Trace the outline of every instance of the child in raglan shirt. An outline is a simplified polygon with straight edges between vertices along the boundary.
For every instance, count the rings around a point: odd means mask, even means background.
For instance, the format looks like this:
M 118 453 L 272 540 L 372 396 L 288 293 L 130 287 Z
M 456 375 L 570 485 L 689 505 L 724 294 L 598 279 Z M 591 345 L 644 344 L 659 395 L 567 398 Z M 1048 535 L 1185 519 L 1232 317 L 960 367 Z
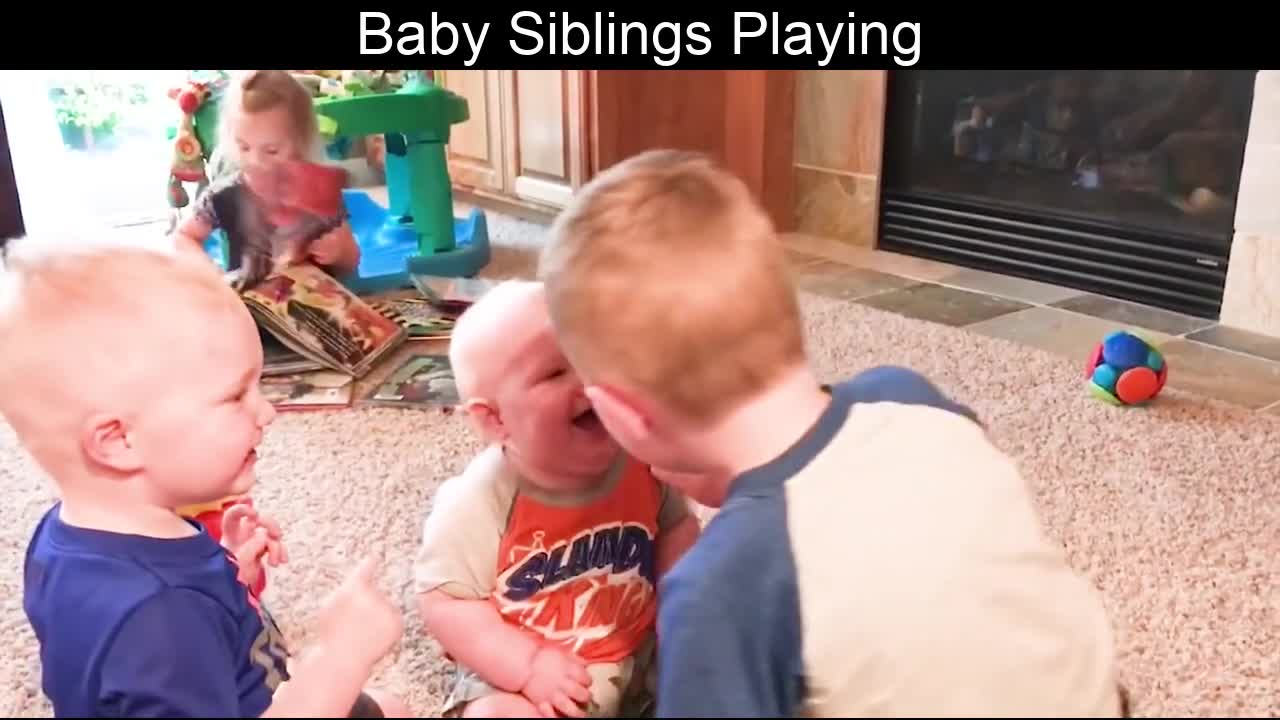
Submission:
M 592 412 L 550 329 L 540 283 L 509 281 L 494 288 L 460 317 L 451 339 L 451 359 L 464 408 L 489 444 L 461 473 L 442 484 L 426 521 L 414 572 L 425 626 L 458 665 L 458 679 L 442 711 L 446 717 L 633 716 L 650 710 L 658 580 L 693 541 L 699 529 L 681 494 L 657 481 L 647 467 L 622 453 Z
M 664 578 L 659 620 L 657 717 L 1115 717 L 1124 713 L 1111 622 L 1099 592 L 1069 564 L 1059 543 L 1045 532 L 1030 490 L 1016 463 L 993 444 L 973 412 L 913 370 L 891 366 L 866 369 L 838 382 L 819 381 L 806 350 L 806 328 L 776 229 L 744 182 L 704 155 L 655 149 L 614 165 L 587 184 L 554 222 L 539 265 L 557 338 L 602 421 L 621 445 L 694 500 L 718 510 L 695 544 Z

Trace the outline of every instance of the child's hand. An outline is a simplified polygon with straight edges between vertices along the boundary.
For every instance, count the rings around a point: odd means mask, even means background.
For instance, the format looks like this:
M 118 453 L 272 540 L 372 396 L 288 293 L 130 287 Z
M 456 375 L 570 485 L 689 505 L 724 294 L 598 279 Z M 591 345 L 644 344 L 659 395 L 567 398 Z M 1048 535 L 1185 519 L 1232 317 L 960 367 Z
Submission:
M 402 637 L 403 629 L 402 611 L 377 587 L 377 576 L 380 568 L 377 562 L 366 558 L 330 596 L 319 611 L 315 649 L 339 654 L 358 666 L 370 669 L 388 653 Z
M 314 264 L 322 266 L 332 266 L 338 264 L 345 254 L 345 237 L 339 232 L 335 230 L 315 239 L 307 250 L 306 260 Z
M 254 586 L 263 571 L 263 558 L 272 566 L 276 567 L 287 561 L 287 552 L 282 541 L 282 533 L 277 523 L 271 519 L 260 516 L 250 503 L 238 503 L 225 511 L 222 518 L 222 545 L 234 555 L 239 569 L 238 577 L 241 582 L 250 587 Z
M 590 677 L 586 671 L 585 662 L 579 657 L 560 647 L 545 645 L 534 655 L 529 677 L 521 691 L 524 696 L 546 717 L 585 717 L 586 713 L 583 707 L 590 699 Z
M 344 168 L 299 161 L 282 165 L 279 186 L 282 200 L 286 206 L 321 217 L 330 217 L 336 215 L 341 209 L 343 202 L 342 192 L 348 183 L 348 176 Z
M 339 273 L 349 271 L 358 260 L 359 250 L 355 245 L 349 227 L 342 226 L 312 240 L 300 243 L 292 243 L 290 248 L 274 261 L 273 272 L 280 272 L 292 266 L 304 263 L 312 264 L 320 267 L 336 269 Z

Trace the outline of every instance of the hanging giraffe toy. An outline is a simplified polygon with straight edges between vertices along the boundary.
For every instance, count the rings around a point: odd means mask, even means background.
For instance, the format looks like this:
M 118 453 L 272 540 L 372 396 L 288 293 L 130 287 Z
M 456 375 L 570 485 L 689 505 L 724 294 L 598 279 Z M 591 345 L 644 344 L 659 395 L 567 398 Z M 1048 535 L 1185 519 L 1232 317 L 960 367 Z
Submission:
M 174 210 L 172 220 L 176 223 L 178 211 L 189 204 L 190 199 L 183 185 L 184 181 L 198 183 L 197 194 L 210 182 L 206 172 L 205 152 L 195 130 L 195 114 L 210 95 L 210 89 L 207 83 L 190 81 L 180 88 L 172 88 L 167 95 L 176 101 L 182 114 L 174 142 L 174 153 L 169 175 L 168 192 L 169 206 Z

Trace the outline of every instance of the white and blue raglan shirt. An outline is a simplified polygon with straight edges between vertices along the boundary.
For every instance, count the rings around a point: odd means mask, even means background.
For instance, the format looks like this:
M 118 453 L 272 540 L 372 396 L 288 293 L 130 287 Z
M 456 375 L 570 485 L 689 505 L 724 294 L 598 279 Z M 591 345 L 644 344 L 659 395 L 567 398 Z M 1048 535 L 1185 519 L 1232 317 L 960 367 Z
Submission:
M 1043 532 L 1030 491 L 1013 462 L 992 445 L 971 410 L 946 398 L 922 376 L 900 367 L 879 367 L 831 388 L 832 402 L 808 434 L 782 456 L 737 478 L 727 499 L 695 545 L 664 579 L 660 592 L 658 717 L 1038 717 L 1118 717 L 1120 712 L 1111 623 L 1097 591 L 1067 565 L 1061 546 Z

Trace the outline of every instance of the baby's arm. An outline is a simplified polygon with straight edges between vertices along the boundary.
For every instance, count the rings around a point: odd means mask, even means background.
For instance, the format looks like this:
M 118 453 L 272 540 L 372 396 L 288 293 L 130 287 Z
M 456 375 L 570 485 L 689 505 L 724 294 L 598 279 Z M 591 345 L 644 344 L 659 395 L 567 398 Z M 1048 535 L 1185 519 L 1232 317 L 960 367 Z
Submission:
M 482 456 L 473 461 L 463 474 L 446 480 L 437 491 L 432 510 L 424 520 L 421 544 L 415 560 L 414 572 L 419 608 L 426 630 L 439 641 L 445 652 L 497 689 L 518 693 L 527 678 L 530 662 L 539 645 L 532 636 L 505 621 L 488 597 L 497 584 L 495 573 L 503 524 L 510 499 L 496 466 Z
M 333 648 L 326 652 L 314 652 L 306 654 L 291 664 L 292 679 L 281 684 L 273 696 L 271 703 L 259 717 L 267 718 L 334 717 L 347 717 L 372 673 L 372 667 L 354 659 L 339 648 Z
M 404 628 L 401 611 L 375 584 L 379 566 L 366 559 L 329 598 L 320 612 L 314 642 L 291 666 L 291 678 L 277 689 L 263 717 L 347 717 L 378 663 L 401 638 Z
M 179 251 L 191 251 L 206 257 L 204 243 L 212 232 L 223 224 L 218 211 L 219 206 L 225 205 L 223 198 L 236 191 L 234 183 L 229 179 L 223 179 L 205 188 L 196 198 L 188 215 L 178 224 L 173 233 L 173 240 Z
M 658 578 L 663 577 L 696 541 L 700 534 L 700 525 L 695 515 L 690 509 L 686 498 L 678 489 L 663 483 L 663 500 L 659 515 L 656 555 L 656 569 Z
M 493 688 L 524 698 L 529 705 L 517 717 L 530 716 L 536 711 L 547 717 L 585 717 L 584 705 L 590 698 L 590 678 L 584 661 L 564 648 L 544 643 L 531 634 L 505 621 L 489 600 L 453 597 L 441 589 L 420 594 L 420 606 L 424 624 L 454 660 L 472 671 Z
M 494 464 L 493 454 L 478 457 L 463 475 L 447 480 L 437 492 L 433 509 L 424 523 L 422 543 L 415 562 L 415 582 L 423 624 L 451 658 L 497 690 L 522 697 L 530 703 L 528 711 L 580 717 L 585 713 L 579 704 L 589 699 L 589 676 L 582 661 L 562 647 L 543 642 L 537 636 L 505 620 L 489 598 L 498 583 L 495 577 L 500 541 L 514 491 Z
M 178 251 L 193 251 L 204 255 L 204 242 L 215 227 L 204 216 L 197 214 L 191 214 L 180 222 L 173 232 L 173 239 Z
M 290 666 L 290 680 L 280 685 L 262 717 L 347 717 L 377 664 L 403 635 L 403 621 L 399 608 L 376 587 L 377 564 L 365 560 L 330 597 L 321 610 L 313 643 Z
M 539 642 L 530 634 L 505 621 L 490 600 L 453 597 L 442 589 L 419 594 L 420 613 L 427 629 L 455 661 L 477 673 L 483 680 L 498 689 L 513 693 L 519 693 L 527 683 L 534 657 L 540 646 Z

